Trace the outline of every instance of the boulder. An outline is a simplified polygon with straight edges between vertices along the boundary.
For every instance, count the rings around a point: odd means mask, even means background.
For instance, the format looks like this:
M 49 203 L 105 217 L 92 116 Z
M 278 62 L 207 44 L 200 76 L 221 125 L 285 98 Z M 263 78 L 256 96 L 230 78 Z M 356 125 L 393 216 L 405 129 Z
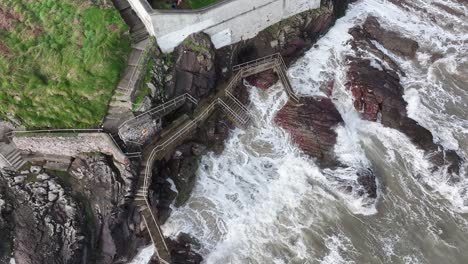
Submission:
M 329 98 L 321 97 L 303 97 L 298 105 L 290 101 L 278 112 L 275 118 L 275 122 L 282 127 L 290 132 L 293 140 L 304 151 L 311 156 L 317 158 L 322 166 L 331 166 L 336 165 L 334 150 L 337 134 L 333 129 L 343 121 L 338 111 L 333 103 Z
M 129 120 L 129 121 L 119 128 L 119 134 L 122 140 L 126 142 L 130 142 L 129 145 L 134 144 L 141 145 L 146 143 L 159 134 L 162 129 L 162 122 L 159 116 L 150 114 L 142 115 L 136 119 Z

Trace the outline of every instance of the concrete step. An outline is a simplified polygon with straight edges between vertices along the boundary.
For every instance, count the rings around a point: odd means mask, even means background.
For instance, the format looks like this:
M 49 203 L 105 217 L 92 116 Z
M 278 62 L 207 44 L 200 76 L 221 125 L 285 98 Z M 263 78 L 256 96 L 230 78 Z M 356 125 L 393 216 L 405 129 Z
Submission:
M 108 104 L 112 107 L 119 107 L 123 108 L 132 109 L 132 103 L 128 102 L 116 101 L 112 101 Z
M 130 32 L 132 41 L 133 43 L 137 43 L 148 38 L 149 35 L 145 27 L 143 25 L 143 27 L 135 29 Z
M 123 95 L 115 95 L 112 97 L 112 101 L 130 102 L 131 102 L 131 98 L 129 96 Z

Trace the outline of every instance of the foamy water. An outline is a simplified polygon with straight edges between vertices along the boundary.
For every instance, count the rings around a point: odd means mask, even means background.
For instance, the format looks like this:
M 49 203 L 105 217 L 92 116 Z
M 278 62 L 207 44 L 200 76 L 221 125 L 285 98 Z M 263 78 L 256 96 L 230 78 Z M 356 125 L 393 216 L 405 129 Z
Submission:
M 179 232 L 190 233 L 203 244 L 200 252 L 207 263 L 466 263 L 468 256 L 467 190 L 466 163 L 462 169 L 463 180 L 456 184 L 450 184 L 444 167 L 434 173 L 422 150 L 418 149 L 404 134 L 376 123 L 361 120 L 352 105 L 352 96 L 344 87 L 346 71 L 345 56 L 353 52 L 346 43 L 351 37 L 347 32 L 352 26 L 363 23 L 368 13 L 377 16 L 384 27 L 398 31 L 420 43 L 416 60 L 407 60 L 384 51 L 396 61 L 408 76 L 402 78 L 409 115 L 431 131 L 438 142 L 447 148 L 456 150 L 461 157 L 468 157 L 468 97 L 467 58 L 468 22 L 466 17 L 451 15 L 433 3 L 442 3 L 466 15 L 467 7 L 455 1 L 410 1 L 411 5 L 419 8 L 404 10 L 386 1 L 365 0 L 352 5 L 345 16 L 317 43 L 318 47 L 311 49 L 289 71 L 295 90 L 304 95 L 324 95 L 320 88 L 324 83 L 334 82 L 333 100 L 345 123 L 335 129 L 338 135 L 335 151 L 339 160 L 350 168 L 333 170 L 320 170 L 313 159 L 304 154 L 292 143 L 288 133 L 275 125 L 272 120 L 275 114 L 286 102 L 286 95 L 279 85 L 264 92 L 251 86 L 251 108 L 258 118 L 255 124 L 245 130 L 235 129 L 227 141 L 225 150 L 221 155 L 209 154 L 203 158 L 197 174 L 197 182 L 191 197 L 185 206 L 176 208 L 163 228 L 165 235 L 176 236 Z M 352 183 L 356 181 L 356 170 L 372 166 L 378 178 L 379 196 L 376 203 L 342 191 L 339 178 Z M 443 54 L 436 60 L 431 59 L 434 53 Z

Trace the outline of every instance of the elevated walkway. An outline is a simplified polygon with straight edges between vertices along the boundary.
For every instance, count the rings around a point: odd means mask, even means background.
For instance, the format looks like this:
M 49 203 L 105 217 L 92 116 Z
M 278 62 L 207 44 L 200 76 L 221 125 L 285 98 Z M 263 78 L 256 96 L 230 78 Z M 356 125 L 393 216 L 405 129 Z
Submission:
M 149 208 L 152 208 L 148 195 L 152 177 L 152 171 L 155 161 L 163 159 L 173 152 L 176 147 L 182 143 L 190 134 L 193 131 L 211 115 L 214 110 L 218 107 L 226 113 L 229 118 L 240 126 L 245 127 L 250 120 L 254 117 L 250 111 L 234 96 L 233 90 L 243 78 L 268 70 L 273 69 L 277 73 L 282 84 L 290 99 L 297 103 L 299 102 L 299 96 L 295 93 L 287 76 L 286 66 L 280 54 L 275 54 L 270 56 L 235 66 L 233 69 L 236 74 L 232 77 L 227 86 L 203 104 L 199 103 L 192 117 L 184 116 L 180 118 L 162 132 L 160 138 L 155 140 L 143 149 L 141 163 L 137 196 L 135 197 L 135 201 L 140 208 L 144 220 L 156 249 L 159 258 L 162 263 L 171 263 L 170 254 L 159 226 L 158 220 L 156 214 Z M 153 110 L 156 112 L 161 110 Z

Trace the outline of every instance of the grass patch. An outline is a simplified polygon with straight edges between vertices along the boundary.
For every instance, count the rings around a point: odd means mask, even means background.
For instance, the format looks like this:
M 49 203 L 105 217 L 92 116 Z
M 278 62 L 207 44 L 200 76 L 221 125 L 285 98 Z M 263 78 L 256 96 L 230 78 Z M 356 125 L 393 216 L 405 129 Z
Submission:
M 20 120 L 28 129 L 39 128 L 85 128 L 98 126 L 107 111 L 107 104 L 120 77 L 120 73 L 126 66 L 126 57 L 130 50 L 130 39 L 125 33 L 128 28 L 115 9 L 93 5 L 90 0 L 77 1 L 67 0 L 56 1 L 51 0 L 20 1 L 16 0 L 5 0 L 0 3 L 0 16 L 8 20 L 6 26 L 0 25 L 0 118 L 4 118 L 8 113 Z
M 187 45 L 190 49 L 200 55 L 201 54 L 206 53 L 210 53 L 210 50 L 203 46 L 201 46 L 195 43 L 190 39 L 185 39 L 183 43 Z
M 151 93 L 151 89 L 148 87 L 147 83 L 151 81 L 152 75 L 152 70 L 154 66 L 154 60 L 153 56 L 151 56 L 146 66 L 144 76 L 141 80 L 136 94 L 133 101 L 133 110 L 137 109 L 139 107 L 143 100 L 145 96 L 149 95 Z

